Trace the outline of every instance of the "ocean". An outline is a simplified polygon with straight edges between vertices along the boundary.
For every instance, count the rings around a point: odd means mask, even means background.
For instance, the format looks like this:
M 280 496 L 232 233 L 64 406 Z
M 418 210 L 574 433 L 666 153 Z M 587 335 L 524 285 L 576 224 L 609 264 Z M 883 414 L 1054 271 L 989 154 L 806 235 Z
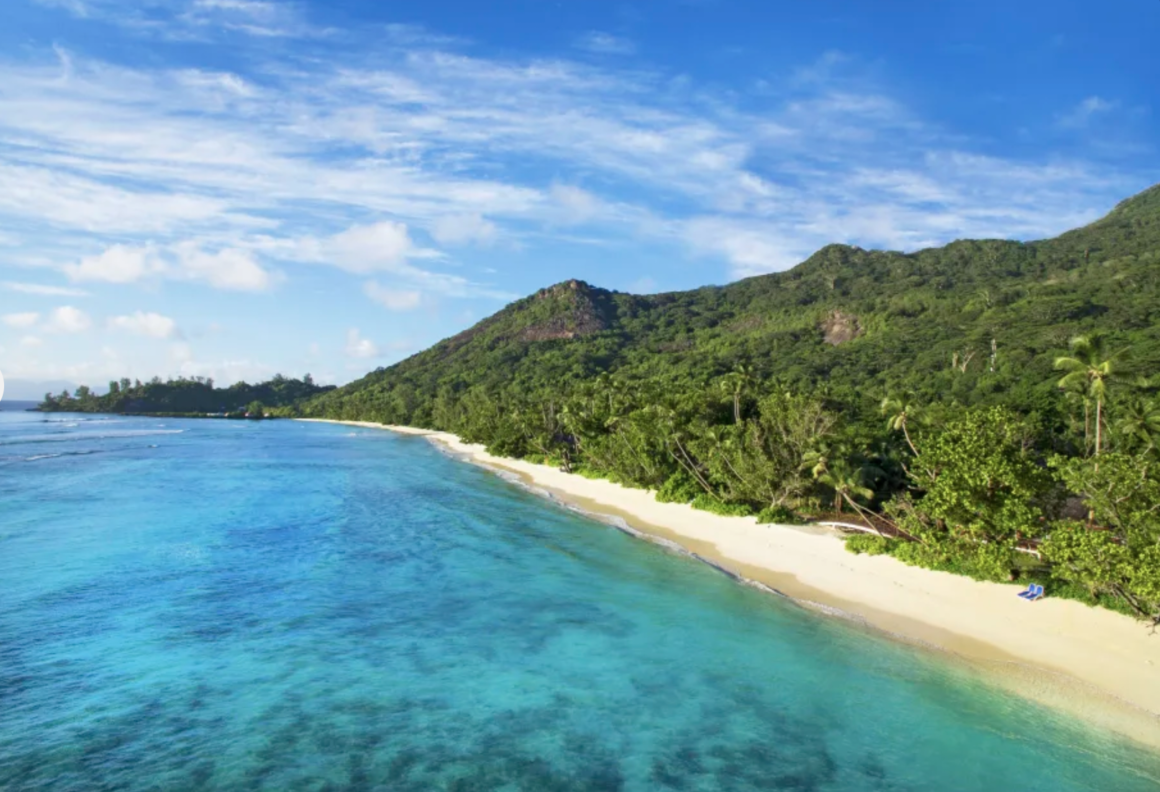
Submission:
M 915 649 L 742 585 L 701 564 L 551 503 L 478 467 L 453 460 L 420 438 L 325 424 L 160 419 L 7 412 L 0 414 L 0 790 L 22 790 L 741 790 L 1154 791 L 1160 787 L 1160 756 L 999 690 L 931 652 Z

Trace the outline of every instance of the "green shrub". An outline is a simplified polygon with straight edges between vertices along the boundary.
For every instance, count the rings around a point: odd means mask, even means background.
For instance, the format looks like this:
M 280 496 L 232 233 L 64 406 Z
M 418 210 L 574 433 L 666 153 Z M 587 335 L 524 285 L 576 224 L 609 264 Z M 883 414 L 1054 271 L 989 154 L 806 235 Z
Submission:
M 974 579 L 997 582 L 1009 582 L 1013 577 L 1012 571 L 1015 565 L 1012 550 L 1002 545 L 947 541 L 922 543 L 912 542 L 898 542 L 890 554 L 909 565 L 968 576 Z
M 776 506 L 770 506 L 763 509 L 757 514 L 757 520 L 759 524 L 802 525 L 808 523 L 808 521 L 788 507 L 781 505 Z
M 705 494 L 703 489 L 686 473 L 682 470 L 670 476 L 656 493 L 656 501 L 667 503 L 679 503 L 688 504 L 700 495 Z
M 869 534 L 856 534 L 847 537 L 845 541 L 846 550 L 852 553 L 872 555 L 892 554 L 892 545 L 897 543 L 883 537 Z
M 753 514 L 753 510 L 749 505 L 740 503 L 728 503 L 712 497 L 706 493 L 702 493 L 694 498 L 692 502 L 693 508 L 724 516 L 749 516 Z

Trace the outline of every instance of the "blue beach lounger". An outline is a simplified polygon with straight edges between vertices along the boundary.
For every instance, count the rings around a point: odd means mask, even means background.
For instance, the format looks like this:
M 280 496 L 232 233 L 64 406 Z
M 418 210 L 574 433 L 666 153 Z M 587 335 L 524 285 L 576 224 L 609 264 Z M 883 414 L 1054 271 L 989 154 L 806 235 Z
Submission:
M 1043 586 L 1035 584 L 1030 584 L 1027 590 L 1018 594 L 1022 598 L 1026 599 L 1029 601 L 1034 601 L 1044 596 L 1044 590 Z

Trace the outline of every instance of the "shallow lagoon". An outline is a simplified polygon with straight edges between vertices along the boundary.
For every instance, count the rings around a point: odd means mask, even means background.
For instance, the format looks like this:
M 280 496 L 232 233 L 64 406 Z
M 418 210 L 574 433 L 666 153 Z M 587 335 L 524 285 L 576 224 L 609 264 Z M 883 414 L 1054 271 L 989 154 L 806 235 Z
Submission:
M 451 460 L 420 439 L 331 425 L 152 419 L 5 413 L 0 417 L 0 787 L 7 790 L 407 790 L 411 789 L 642 790 L 1155 790 L 1160 784 L 1160 758 L 997 690 L 939 660 L 735 583 L 706 567 L 554 506 L 478 468 Z

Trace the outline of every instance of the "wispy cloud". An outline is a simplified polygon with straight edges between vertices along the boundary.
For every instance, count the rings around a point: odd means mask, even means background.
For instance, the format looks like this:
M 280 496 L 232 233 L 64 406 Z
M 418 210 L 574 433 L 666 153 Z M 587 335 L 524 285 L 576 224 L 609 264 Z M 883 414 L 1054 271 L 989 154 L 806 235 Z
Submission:
M 39 5 L 62 9 L 81 19 L 98 19 L 138 33 L 168 39 L 187 39 L 208 38 L 223 32 L 239 33 L 262 38 L 308 38 L 328 35 L 331 31 L 311 25 L 306 20 L 302 4 L 288 0 L 149 0 L 143 3 L 136 0 L 35 0 Z
M 629 40 L 603 31 L 589 31 L 578 37 L 575 42 L 576 47 L 596 54 L 625 55 L 635 54 L 636 46 Z
M 216 70 L 126 68 L 69 54 L 47 56 L 40 64 L 0 63 L 0 218 L 20 239 L 41 240 L 39 254 L 76 282 L 136 283 L 159 279 L 197 281 L 218 288 L 257 291 L 276 285 L 279 266 L 332 265 L 357 276 L 391 275 L 388 289 L 438 295 L 509 297 L 467 273 L 449 272 L 455 259 L 442 249 L 559 234 L 562 227 L 585 225 L 586 235 L 648 238 L 725 261 L 734 277 L 788 267 L 829 241 L 910 249 L 965 236 L 1035 237 L 1055 233 L 1097 215 L 1136 183 L 1079 161 L 1011 160 L 985 156 L 923 121 L 879 86 L 852 86 L 834 72 L 852 67 L 850 57 L 830 53 L 766 96 L 760 113 L 719 97 L 707 102 L 696 87 L 656 72 L 622 70 L 558 59 L 500 60 L 463 55 L 453 42 L 402 36 L 373 56 L 336 56 L 326 65 L 284 54 L 243 75 Z M 186 15 L 221 15 L 273 25 L 274 4 L 249 0 L 208 0 L 182 6 Z M 1096 100 L 1087 114 L 1104 112 L 1105 100 Z
M 262 267 L 250 251 L 227 247 L 208 251 L 195 241 L 185 241 L 167 246 L 132 246 L 120 244 L 112 245 L 99 254 L 82 258 L 78 263 L 64 265 L 63 270 L 70 279 L 77 281 L 98 281 L 117 284 L 132 283 L 153 278 L 162 278 L 202 282 L 219 289 L 243 291 L 262 291 L 270 287 L 277 279 L 276 274 Z
M 81 289 L 33 283 L 7 281 L 3 283 L 3 287 L 7 290 L 25 294 L 44 296 L 68 296 L 77 297 L 88 296 L 88 292 Z
M 43 326 L 49 333 L 74 334 L 87 331 L 92 325 L 91 317 L 83 311 L 72 306 L 63 306 L 55 309 L 49 314 Z
M 360 332 L 357 328 L 349 328 L 347 335 L 347 340 L 345 352 L 348 357 L 360 359 L 365 359 L 379 357 L 381 354 L 377 345 L 372 341 L 362 336 Z
M 431 235 L 438 243 L 454 247 L 471 244 L 490 246 L 496 239 L 498 234 L 496 225 L 479 214 L 466 214 L 464 215 L 450 215 L 436 219 L 430 229 Z
M 1086 127 L 1093 119 L 1109 113 L 1118 106 L 1116 102 L 1110 101 L 1097 96 L 1090 96 L 1081 101 L 1072 109 L 1058 117 L 1058 124 L 1063 127 L 1072 128 L 1079 128 Z
M 418 307 L 422 301 L 422 296 L 420 292 L 415 290 L 400 290 L 387 288 L 374 281 L 368 281 L 364 286 L 364 293 L 373 301 L 392 311 L 407 311 Z
M 0 317 L 4 324 L 10 327 L 20 329 L 26 329 L 35 326 L 39 320 L 40 314 L 36 312 L 22 312 L 20 313 L 7 314 Z
M 131 314 L 110 317 L 107 324 L 110 328 L 157 339 L 169 339 L 179 335 L 177 324 L 172 318 L 153 312 L 137 311 Z

